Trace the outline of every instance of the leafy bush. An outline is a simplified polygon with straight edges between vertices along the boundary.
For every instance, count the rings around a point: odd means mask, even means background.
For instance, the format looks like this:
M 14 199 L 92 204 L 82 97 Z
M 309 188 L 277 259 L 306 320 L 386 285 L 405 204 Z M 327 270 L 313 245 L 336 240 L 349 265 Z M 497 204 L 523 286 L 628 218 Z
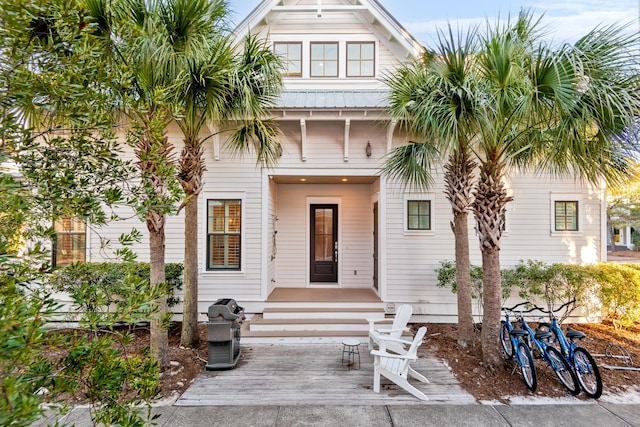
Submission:
M 102 304 L 108 297 L 88 281 L 81 281 L 75 289 L 74 298 L 78 315 L 78 327 L 62 329 L 51 328 L 61 307 L 51 296 L 51 290 L 47 285 L 46 274 L 40 271 L 37 278 L 21 267 L 31 260 L 15 261 L 9 257 L 0 255 L 0 379 L 0 425 L 28 426 L 43 415 L 44 402 L 56 402 L 65 394 L 83 396 L 90 404 L 91 417 L 97 424 L 142 426 L 155 417 L 150 413 L 151 403 L 158 395 L 159 367 L 155 359 L 128 354 L 125 346 L 134 338 L 129 332 L 118 330 L 114 325 L 120 322 L 135 324 L 155 316 L 158 310 L 153 301 L 166 291 L 160 286 L 150 286 L 149 282 L 139 279 L 127 282 L 131 276 L 116 284 L 118 288 L 127 290 L 121 294 L 108 312 L 85 310 L 81 308 Z M 83 301 L 84 295 L 93 298 L 91 302 Z
M 542 299 L 549 309 L 554 309 L 565 303 L 573 301 L 564 312 L 558 314 L 560 322 L 567 318 L 576 307 L 587 307 L 592 311 L 601 312 L 603 317 L 613 321 L 614 325 L 627 327 L 640 320 L 640 264 L 601 263 L 596 265 L 583 266 L 572 264 L 546 264 L 540 261 L 529 260 L 521 262 L 512 269 L 503 269 L 501 273 L 502 279 L 503 299 L 508 298 L 511 288 L 519 287 L 519 297 L 526 301 L 534 301 Z M 440 268 L 436 269 L 439 287 L 449 286 L 455 294 L 457 289 L 455 278 L 455 263 L 450 261 L 442 261 Z M 473 265 L 471 269 L 472 289 L 472 297 L 481 301 L 482 293 L 482 268 Z
M 149 263 L 139 263 L 129 262 L 127 263 L 79 263 L 60 268 L 54 273 L 51 283 L 54 289 L 70 294 L 83 309 L 89 312 L 94 312 L 108 310 L 114 305 L 118 305 L 133 293 L 139 293 L 138 285 L 142 282 L 148 283 L 150 279 Z M 170 307 L 175 305 L 180 301 L 175 295 L 176 291 L 182 289 L 183 280 L 182 278 L 183 268 L 182 264 L 174 263 L 168 263 L 165 268 L 167 284 L 163 287 L 168 296 L 168 303 Z
M 456 267 L 454 261 L 440 261 L 441 266 L 435 270 L 437 274 L 438 282 L 437 287 L 450 287 L 453 294 L 457 293 L 457 283 L 455 277 Z M 483 298 L 482 294 L 483 286 L 483 271 L 481 266 L 470 265 L 471 281 L 471 285 L 472 299 L 476 301 L 480 312 L 482 312 L 483 304 L 482 305 Z M 513 284 L 509 270 L 501 270 L 502 282 L 502 298 L 505 299 L 509 297 Z
M 602 263 L 595 266 L 590 267 L 591 273 L 599 285 L 599 298 L 602 304 L 603 315 L 612 320 L 616 328 L 619 325 L 627 327 L 636 322 L 640 321 L 640 265 L 629 263 Z
M 566 310 L 558 315 L 560 322 L 567 318 L 576 307 L 587 304 L 588 297 L 594 293 L 596 286 L 589 267 L 572 264 L 563 264 L 555 263 L 550 265 L 539 261 L 528 260 L 520 262 L 513 270 L 513 279 L 520 289 L 519 295 L 522 299 L 531 301 L 541 298 L 550 310 L 558 307 L 565 303 L 569 303 Z

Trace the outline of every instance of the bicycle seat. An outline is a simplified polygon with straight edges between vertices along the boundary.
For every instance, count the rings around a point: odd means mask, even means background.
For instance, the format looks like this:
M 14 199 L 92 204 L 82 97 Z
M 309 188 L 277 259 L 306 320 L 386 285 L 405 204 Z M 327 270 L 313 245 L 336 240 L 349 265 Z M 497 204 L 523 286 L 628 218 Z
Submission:
M 534 337 L 539 340 L 544 340 L 550 338 L 552 335 L 552 333 L 547 330 L 544 330 L 536 329 Z
M 582 332 L 571 328 L 567 328 L 566 332 L 566 336 L 570 339 L 581 339 L 585 338 L 586 335 Z
M 515 336 L 524 336 L 528 335 L 528 332 L 523 329 L 518 327 L 514 327 L 509 333 L 510 335 Z

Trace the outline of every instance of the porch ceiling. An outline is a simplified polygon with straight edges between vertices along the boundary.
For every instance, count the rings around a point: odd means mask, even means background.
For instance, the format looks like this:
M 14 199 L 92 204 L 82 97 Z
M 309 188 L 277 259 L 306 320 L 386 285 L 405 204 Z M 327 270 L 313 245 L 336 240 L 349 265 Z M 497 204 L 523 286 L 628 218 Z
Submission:
M 341 176 L 318 176 L 296 175 L 272 175 L 272 180 L 279 184 L 372 184 L 380 177 L 374 176 L 351 176 L 347 175 Z

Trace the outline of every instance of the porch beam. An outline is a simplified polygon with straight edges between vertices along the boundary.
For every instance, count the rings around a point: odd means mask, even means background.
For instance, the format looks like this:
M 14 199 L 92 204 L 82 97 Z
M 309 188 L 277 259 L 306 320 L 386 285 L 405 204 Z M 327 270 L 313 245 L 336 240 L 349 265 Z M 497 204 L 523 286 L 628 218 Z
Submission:
M 349 154 L 350 132 L 350 119 L 346 119 L 345 121 L 344 132 L 344 162 L 348 162 L 349 158 Z
M 303 119 L 300 120 L 301 134 L 301 160 L 306 163 L 307 159 L 306 154 L 307 138 L 306 121 Z
M 212 135 L 213 153 L 214 159 L 216 161 L 220 161 L 220 140 L 219 131 L 217 127 L 211 124 L 208 124 L 207 126 L 209 130 Z
M 393 135 L 397 124 L 397 120 L 393 119 L 390 123 L 387 129 L 387 152 L 390 152 L 392 148 L 393 139 Z

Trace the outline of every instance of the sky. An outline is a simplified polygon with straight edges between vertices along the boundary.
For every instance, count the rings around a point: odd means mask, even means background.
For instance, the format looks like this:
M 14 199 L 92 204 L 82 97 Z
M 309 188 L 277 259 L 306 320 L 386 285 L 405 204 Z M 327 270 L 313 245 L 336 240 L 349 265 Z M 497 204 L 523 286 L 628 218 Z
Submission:
M 542 22 L 546 27 L 549 40 L 555 42 L 575 42 L 578 38 L 597 26 L 618 23 L 628 24 L 635 32 L 639 27 L 637 22 L 640 4 L 639 0 L 459 0 L 378 0 L 420 43 L 431 47 L 436 39 L 436 28 L 445 29 L 450 22 L 453 28 L 466 28 L 475 23 L 483 24 L 487 21 L 494 22 L 500 17 L 516 16 L 521 9 L 532 9 L 537 16 L 543 16 Z M 236 25 L 257 6 L 261 0 L 228 0 Z

